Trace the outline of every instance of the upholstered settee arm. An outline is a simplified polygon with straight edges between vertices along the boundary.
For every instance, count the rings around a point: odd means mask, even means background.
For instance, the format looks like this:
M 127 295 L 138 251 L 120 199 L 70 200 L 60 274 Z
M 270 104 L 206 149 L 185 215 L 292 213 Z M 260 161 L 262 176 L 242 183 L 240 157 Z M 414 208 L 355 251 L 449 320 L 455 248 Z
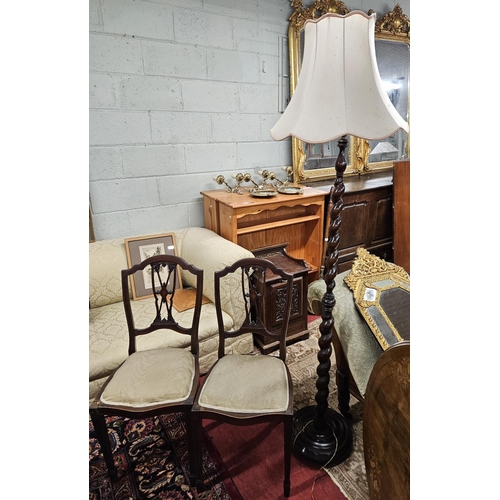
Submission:
M 236 244 L 205 228 L 194 227 L 188 229 L 184 235 L 180 251 L 180 256 L 190 263 L 204 270 L 204 289 L 203 293 L 209 300 L 214 301 L 214 273 L 242 258 L 253 257 L 251 252 Z M 245 312 L 243 304 L 241 303 L 240 282 L 234 279 L 221 282 L 221 301 L 223 310 L 232 317 L 235 326 L 239 326 L 243 321 Z M 194 283 L 190 283 L 191 275 L 182 278 L 189 285 L 193 287 Z

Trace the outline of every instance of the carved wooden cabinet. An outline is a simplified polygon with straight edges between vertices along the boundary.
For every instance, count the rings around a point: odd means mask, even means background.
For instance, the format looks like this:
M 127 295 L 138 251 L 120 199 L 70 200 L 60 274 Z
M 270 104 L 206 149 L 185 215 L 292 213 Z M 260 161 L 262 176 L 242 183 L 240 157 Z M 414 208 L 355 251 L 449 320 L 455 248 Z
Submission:
M 364 247 L 370 252 L 388 261 L 393 262 L 393 197 L 392 172 L 385 172 L 344 178 L 345 190 L 343 197 L 344 208 L 341 214 L 340 240 L 339 245 L 338 274 L 351 268 L 358 247 Z M 333 181 L 322 182 L 313 184 L 325 190 L 327 203 L 326 210 L 325 241 L 328 237 L 329 215 L 330 210 L 329 199 L 329 193 Z
M 279 194 L 269 198 L 252 197 L 247 193 L 241 195 L 220 190 L 206 191 L 201 193 L 204 199 L 204 207 L 205 227 L 251 251 L 261 248 L 279 245 L 286 245 L 287 252 L 291 257 L 304 260 L 309 269 L 308 274 L 309 282 L 319 278 L 320 268 L 323 264 L 323 242 L 325 195 L 324 190 L 304 186 L 303 194 L 293 195 Z
M 278 267 L 294 276 L 292 298 L 291 311 L 287 333 L 287 344 L 308 338 L 309 334 L 308 327 L 307 292 L 308 280 L 308 268 L 303 260 L 293 258 L 288 255 L 283 245 L 256 250 L 252 252 L 257 256 L 271 261 Z M 257 287 L 264 298 L 263 302 L 264 312 L 263 317 L 266 324 L 273 332 L 278 333 L 281 329 L 285 312 L 286 286 L 281 280 L 279 276 L 272 274 L 268 269 L 265 282 L 265 289 L 263 282 L 258 283 Z M 257 336 L 254 336 L 254 341 L 265 355 L 279 347 L 279 342 Z

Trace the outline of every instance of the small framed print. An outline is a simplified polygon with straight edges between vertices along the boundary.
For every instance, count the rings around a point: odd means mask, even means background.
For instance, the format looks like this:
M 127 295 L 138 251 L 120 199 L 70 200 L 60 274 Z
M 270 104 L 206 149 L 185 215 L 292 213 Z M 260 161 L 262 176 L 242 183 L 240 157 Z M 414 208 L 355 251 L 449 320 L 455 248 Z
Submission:
M 125 239 L 125 243 L 128 265 L 131 267 L 155 255 L 165 254 L 170 255 L 177 255 L 175 243 L 175 235 L 172 233 L 165 234 Z M 136 300 L 153 296 L 151 268 L 146 268 L 141 272 L 137 272 L 131 275 L 131 280 L 133 299 Z M 176 289 L 182 289 L 182 282 L 179 267 L 176 285 Z M 166 273 L 161 277 L 167 279 Z

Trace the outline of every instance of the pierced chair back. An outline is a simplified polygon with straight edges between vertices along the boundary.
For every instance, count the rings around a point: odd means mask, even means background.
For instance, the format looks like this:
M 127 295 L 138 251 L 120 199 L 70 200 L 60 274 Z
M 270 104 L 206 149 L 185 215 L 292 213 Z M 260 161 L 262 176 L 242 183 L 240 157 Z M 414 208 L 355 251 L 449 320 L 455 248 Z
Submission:
M 293 288 L 293 276 L 278 267 L 273 263 L 263 258 L 246 258 L 238 261 L 222 270 L 215 272 L 214 281 L 215 304 L 219 329 L 219 344 L 218 355 L 219 359 L 225 355 L 225 340 L 250 332 L 270 339 L 279 341 L 279 358 L 286 362 L 286 337 L 291 311 L 291 304 Z M 245 319 L 240 327 L 230 331 L 225 331 L 222 319 L 222 313 L 220 289 L 222 279 L 239 279 L 241 283 L 241 296 L 245 311 Z M 284 283 L 283 293 L 279 294 L 280 303 L 276 304 L 278 311 L 276 315 L 281 319 L 281 327 L 278 331 L 265 324 L 265 309 L 268 305 L 265 300 L 266 282 L 276 275 L 280 276 Z
M 192 354 L 198 356 L 198 333 L 202 302 L 203 286 L 203 271 L 189 264 L 181 258 L 176 256 L 157 255 L 149 258 L 129 269 L 122 270 L 122 290 L 124 307 L 129 333 L 129 356 L 136 351 L 136 338 L 160 329 L 168 329 L 191 337 L 190 348 Z M 151 283 L 152 297 L 154 298 L 155 314 L 154 318 L 149 325 L 137 325 L 134 318 L 129 286 L 129 277 L 135 275 L 140 272 L 145 273 Z M 195 304 L 191 324 L 183 326 L 177 322 L 174 316 L 175 309 L 174 305 L 175 295 L 181 287 L 181 269 L 192 273 L 197 279 Z
M 202 419 L 206 418 L 228 422 L 237 425 L 250 425 L 263 422 L 284 422 L 284 496 L 290 496 L 290 472 L 292 443 L 293 387 L 290 373 L 286 364 L 286 338 L 291 310 L 294 277 L 266 259 L 260 258 L 244 258 L 214 274 L 214 295 L 219 331 L 219 342 L 218 359 L 203 381 L 197 395 L 192 409 L 193 425 L 197 438 L 201 440 Z M 225 330 L 223 322 L 220 291 L 221 282 L 226 279 L 234 279 L 239 280 L 245 316 L 244 322 L 230 331 Z M 279 342 L 278 355 L 252 354 L 242 355 L 225 352 L 225 340 L 250 332 Z M 278 331 L 266 323 L 266 281 L 270 279 L 276 280 L 276 275 L 282 279 L 278 286 L 284 288 L 280 296 L 282 300 L 278 306 L 282 320 Z M 200 450 L 196 450 L 196 477 L 198 492 L 202 491 L 204 486 Z
M 144 418 L 176 412 L 185 413 L 188 447 L 191 463 L 190 480 L 194 482 L 194 444 L 190 413 L 199 383 L 198 342 L 198 333 L 203 294 L 203 271 L 188 263 L 180 257 L 169 255 L 155 255 L 132 267 L 121 272 L 123 301 L 128 328 L 129 344 L 128 357 L 109 377 L 90 407 L 90 413 L 111 479 L 115 481 L 119 475 L 114 462 L 105 416 L 121 416 L 131 418 Z M 175 308 L 177 294 L 182 293 L 181 282 L 181 272 L 190 273 L 195 276 L 196 289 L 194 307 L 180 314 Z M 140 274 L 151 289 L 151 295 L 139 300 L 131 300 L 129 282 Z M 155 347 L 150 347 L 148 335 L 155 336 Z M 157 347 L 158 342 L 165 337 L 165 347 Z

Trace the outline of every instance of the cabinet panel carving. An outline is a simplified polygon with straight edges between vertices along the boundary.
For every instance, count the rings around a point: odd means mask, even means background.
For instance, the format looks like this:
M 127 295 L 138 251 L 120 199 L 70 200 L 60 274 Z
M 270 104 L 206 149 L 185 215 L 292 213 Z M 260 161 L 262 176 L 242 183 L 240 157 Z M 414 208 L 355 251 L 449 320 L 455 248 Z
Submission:
M 393 262 L 393 197 L 392 174 L 386 172 L 359 177 L 349 177 L 345 179 L 345 192 L 343 199 L 342 221 L 339 233 L 340 238 L 339 247 L 338 272 L 340 273 L 351 268 L 358 247 L 362 246 L 372 253 L 384 259 Z M 310 184 L 319 187 L 328 193 L 331 188 L 331 182 L 321 181 L 323 182 Z M 330 205 L 326 206 L 324 239 L 328 234 Z
M 392 186 L 387 186 L 377 189 L 348 193 L 344 194 L 344 209 L 342 213 L 342 224 L 340 230 L 339 259 L 339 273 L 351 268 L 358 247 L 363 246 L 370 252 L 386 260 L 392 261 L 393 222 L 392 207 Z
M 340 228 L 340 249 L 355 249 L 367 240 L 369 212 L 370 204 L 366 201 L 360 203 L 357 199 L 350 201 L 345 199 L 347 197 L 344 197 L 344 207 L 342 214 L 342 224 Z
M 392 224 L 393 216 L 392 197 L 390 196 L 391 190 L 389 196 L 376 200 L 375 205 L 375 221 L 373 243 L 392 238 Z

